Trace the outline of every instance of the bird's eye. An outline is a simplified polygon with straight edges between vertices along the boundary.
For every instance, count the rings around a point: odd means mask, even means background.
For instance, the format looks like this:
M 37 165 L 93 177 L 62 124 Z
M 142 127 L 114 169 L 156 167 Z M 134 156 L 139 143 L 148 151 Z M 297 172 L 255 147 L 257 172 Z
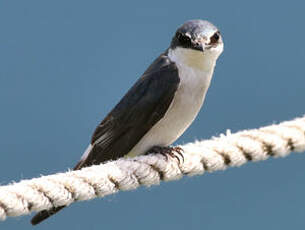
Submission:
M 177 35 L 178 41 L 179 39 L 180 44 L 186 47 L 191 45 L 191 38 L 183 34 L 179 33 Z
M 220 33 L 218 31 L 214 33 L 214 34 L 210 39 L 210 44 L 214 44 L 217 43 L 220 37 Z

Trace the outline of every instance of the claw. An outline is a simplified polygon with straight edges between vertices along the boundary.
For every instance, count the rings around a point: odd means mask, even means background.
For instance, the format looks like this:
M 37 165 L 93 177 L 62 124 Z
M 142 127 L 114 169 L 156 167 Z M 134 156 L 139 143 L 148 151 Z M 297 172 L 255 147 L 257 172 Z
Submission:
M 168 156 L 175 158 L 178 160 L 179 164 L 181 163 L 181 159 L 177 156 L 177 154 L 182 158 L 182 162 L 184 162 L 184 158 L 183 153 L 182 155 L 183 149 L 180 147 L 165 147 L 155 146 L 151 148 L 146 154 L 155 153 L 157 152 L 161 154 L 166 157 L 166 160 L 168 160 Z
M 173 151 L 174 151 L 182 158 L 182 162 L 184 162 L 184 158 L 183 154 L 182 154 L 184 150 L 180 147 L 178 145 L 177 147 L 173 147 Z M 179 162 L 180 164 L 180 160 L 179 158 Z

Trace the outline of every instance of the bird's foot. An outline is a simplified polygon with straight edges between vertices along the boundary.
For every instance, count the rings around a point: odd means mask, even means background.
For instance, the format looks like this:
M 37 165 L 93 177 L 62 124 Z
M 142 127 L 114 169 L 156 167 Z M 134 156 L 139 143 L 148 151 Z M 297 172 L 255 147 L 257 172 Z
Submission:
M 180 164 L 182 158 L 182 163 L 184 161 L 183 150 L 182 148 L 177 146 L 178 147 L 165 147 L 155 146 L 151 148 L 146 154 L 154 153 L 158 153 L 165 156 L 167 160 L 169 156 L 177 159 Z M 177 156 L 179 155 L 180 157 Z

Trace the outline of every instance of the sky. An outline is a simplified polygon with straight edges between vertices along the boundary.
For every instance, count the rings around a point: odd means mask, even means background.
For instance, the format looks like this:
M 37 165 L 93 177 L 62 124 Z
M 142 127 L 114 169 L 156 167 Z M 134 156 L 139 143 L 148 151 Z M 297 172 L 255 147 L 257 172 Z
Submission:
M 167 48 L 177 27 L 187 20 L 199 18 L 209 20 L 219 28 L 224 40 L 224 51 L 217 63 L 214 76 L 203 107 L 194 123 L 174 144 L 182 144 L 219 135 L 229 129 L 233 132 L 272 124 L 304 115 L 305 81 L 304 61 L 305 57 L 304 1 L 237 1 L 194 1 L 114 1 L 108 2 L 93 0 L 83 1 L 73 0 L 33 1 L 10 0 L 0 2 L 0 143 L 1 148 L 0 181 L 2 185 L 12 182 L 64 171 L 74 166 L 87 146 L 95 128 L 157 56 Z M 305 192 L 304 175 L 305 154 L 293 154 L 285 158 L 255 163 L 249 163 L 241 167 L 194 177 L 186 177 L 181 180 L 128 192 L 124 192 L 87 202 L 78 202 L 34 228 L 47 230 L 60 229 L 170 229 L 180 230 L 189 229 L 302 229 L 305 225 Z M 0 229 L 31 229 L 30 216 L 22 216 L 8 219 L 0 224 Z

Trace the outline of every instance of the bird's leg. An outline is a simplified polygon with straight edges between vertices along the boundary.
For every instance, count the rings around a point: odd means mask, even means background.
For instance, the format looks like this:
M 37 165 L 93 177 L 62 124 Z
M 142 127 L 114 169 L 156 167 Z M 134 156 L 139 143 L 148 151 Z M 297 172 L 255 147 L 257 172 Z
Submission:
M 175 157 L 178 161 L 180 164 L 180 158 L 175 154 L 177 154 L 182 158 L 182 162 L 184 161 L 184 157 L 182 153 L 183 151 L 183 149 L 182 148 L 177 146 L 178 147 L 165 147 L 155 146 L 150 149 L 150 150 L 146 152 L 146 154 L 157 153 L 159 153 L 163 155 L 168 159 L 168 156 L 173 157 Z

